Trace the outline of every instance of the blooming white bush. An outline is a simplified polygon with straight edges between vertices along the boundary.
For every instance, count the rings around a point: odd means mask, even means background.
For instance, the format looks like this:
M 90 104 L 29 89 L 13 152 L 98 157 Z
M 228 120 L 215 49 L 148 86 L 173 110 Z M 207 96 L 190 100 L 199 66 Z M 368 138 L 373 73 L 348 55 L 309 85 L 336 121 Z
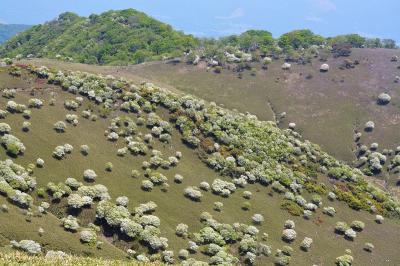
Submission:
M 202 195 L 201 191 L 196 187 L 190 186 L 184 190 L 184 195 L 189 198 L 195 201 L 199 201 L 201 199 Z
M 53 152 L 53 155 L 55 158 L 60 160 L 64 158 L 66 154 L 65 149 L 65 147 L 60 145 L 61 146 L 57 146 Z
M 39 99 L 35 98 L 31 98 L 30 100 L 29 98 L 28 105 L 29 107 L 34 108 L 41 108 L 43 105 L 43 101 Z
M 376 215 L 375 219 L 376 223 L 381 224 L 383 223 L 384 219 L 384 217 L 380 215 Z
M 252 219 L 253 223 L 257 224 L 261 224 L 264 220 L 264 217 L 260 214 L 254 214 L 252 217 Z
M 292 241 L 296 239 L 297 235 L 296 231 L 292 229 L 284 229 L 282 233 L 282 239 L 286 241 Z
M 141 204 L 137 207 L 136 207 L 134 211 L 135 215 L 137 215 L 141 216 L 146 213 L 149 213 L 154 212 L 157 207 L 157 204 L 152 201 L 149 201 L 149 202 L 142 204 Z
M 153 189 L 154 185 L 150 180 L 143 180 L 142 182 L 142 186 L 141 186 L 143 190 L 147 191 L 151 191 Z
M 280 67 L 284 70 L 289 70 L 291 68 L 291 64 L 286 62 Z
M 244 191 L 243 194 L 243 198 L 247 199 L 251 199 L 252 195 L 253 194 L 249 191 Z
M 80 232 L 80 240 L 84 243 L 94 243 L 97 239 L 96 233 L 94 231 L 90 230 L 84 230 Z
M 11 127 L 6 123 L 0 123 L 0 134 L 6 134 L 10 132 L 11 131 Z
M 339 222 L 341 221 L 337 222 L 335 227 L 335 231 L 340 234 L 344 234 L 346 231 L 347 229 L 348 231 L 349 227 L 345 222 Z
M 373 244 L 368 242 L 366 244 L 365 242 L 364 249 L 365 250 L 369 252 L 372 252 L 374 249 L 375 248 Z
M 181 223 L 177 225 L 176 230 L 176 235 L 182 237 L 187 237 L 188 233 L 188 225 Z
M 284 224 L 284 228 L 289 229 L 294 229 L 295 227 L 295 222 L 292 220 L 286 220 Z
M 330 68 L 328 64 L 325 63 L 321 65 L 320 70 L 321 72 L 325 72 L 329 71 L 329 67 Z
M 54 124 L 54 128 L 56 131 L 60 133 L 65 132 L 65 131 L 67 127 L 66 123 L 62 121 L 59 121 Z
M 79 194 L 75 193 L 73 193 L 68 196 L 67 202 L 69 207 L 77 209 L 81 208 L 85 206 L 89 206 L 93 203 L 93 199 L 89 196 L 83 196 Z
M 381 105 L 388 104 L 391 100 L 391 96 L 389 94 L 385 93 L 381 93 L 380 95 L 379 93 L 378 100 L 378 104 L 383 104 Z
M 89 147 L 88 145 L 81 145 L 80 148 L 80 152 L 84 155 L 88 155 L 89 153 L 90 148 Z
M 18 242 L 14 240 L 12 240 L 11 243 L 12 247 L 26 252 L 32 255 L 34 255 L 38 254 L 42 252 L 40 244 L 32 240 L 22 240 Z
M 355 230 L 354 232 L 354 230 L 350 228 L 351 229 L 347 229 L 345 232 L 346 239 L 347 238 L 351 240 L 354 240 L 352 239 L 356 238 L 357 234 Z
M 233 192 L 237 189 L 236 188 L 235 184 L 227 181 L 224 181 L 220 179 L 215 179 L 212 184 L 211 187 L 213 192 L 220 195 L 224 196 L 228 196 Z
M 365 223 L 361 221 L 356 220 L 352 222 L 350 226 L 353 229 L 357 231 L 362 231 L 365 227 Z
M 308 237 L 305 237 L 301 243 L 300 246 L 303 250 L 308 251 L 310 249 L 313 242 L 313 239 Z
M 24 121 L 22 125 L 22 129 L 24 132 L 28 132 L 30 130 L 31 124 L 29 121 Z
M 365 126 L 365 130 L 370 131 L 372 131 L 375 127 L 375 123 L 373 121 L 369 121 L 367 122 L 366 122 Z
M 97 177 L 97 175 L 94 170 L 90 169 L 86 169 L 88 170 L 85 170 L 83 174 L 83 178 L 88 181 L 94 181 Z
M 1 144 L 6 148 L 7 152 L 15 156 L 20 155 L 24 153 L 26 149 L 23 143 L 16 137 L 10 134 L 5 134 L 5 135 L 1 137 Z
M 111 141 L 117 141 L 119 139 L 119 135 L 115 132 L 112 132 L 107 135 L 107 139 Z
M 116 199 L 116 204 L 122 206 L 126 207 L 128 205 L 129 201 L 128 197 L 124 196 L 121 196 Z
M 208 191 L 210 188 L 210 186 L 208 182 L 203 181 L 203 182 L 200 183 L 199 188 L 205 191 Z
M 353 263 L 354 259 L 351 255 L 347 254 L 342 256 L 337 257 L 335 261 L 336 265 L 341 266 L 351 266 Z
M 336 212 L 335 208 L 334 208 L 330 206 L 328 207 L 324 207 L 323 209 L 323 213 L 325 214 L 333 217 L 336 213 Z
M 61 219 L 62 223 L 63 223 L 63 227 L 67 230 L 75 232 L 76 231 L 80 228 L 79 223 L 77 218 L 72 216 L 73 215 L 69 215 L 65 218 Z
M 223 208 L 223 203 L 221 202 L 214 202 L 214 210 L 221 212 Z
M 182 175 L 178 174 L 177 173 L 174 177 L 174 181 L 177 183 L 179 183 L 179 184 L 183 182 L 184 177 Z
M 58 251 L 50 250 L 46 252 L 45 258 L 49 259 L 50 258 L 61 258 L 69 256 L 64 252 L 62 251 Z

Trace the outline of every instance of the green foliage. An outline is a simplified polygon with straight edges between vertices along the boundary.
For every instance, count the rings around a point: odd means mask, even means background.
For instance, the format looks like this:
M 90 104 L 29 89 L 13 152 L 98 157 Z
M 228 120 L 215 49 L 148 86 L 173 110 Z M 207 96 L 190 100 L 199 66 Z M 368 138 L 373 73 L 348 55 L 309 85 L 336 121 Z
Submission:
M 307 48 L 311 46 L 312 45 L 319 45 L 323 44 L 325 40 L 322 36 L 314 34 L 311 30 L 305 29 L 301 30 L 295 30 L 282 35 L 279 39 L 278 42 L 279 46 L 285 49 L 293 48 L 296 49 L 303 48 Z
M 174 30 L 169 26 L 133 9 L 118 11 L 111 11 L 98 15 L 92 15 L 88 18 L 80 17 L 73 13 L 62 13 L 58 19 L 44 24 L 35 26 L 10 40 L 0 51 L 1 56 L 6 54 L 12 57 L 21 54 L 25 55 L 32 54 L 36 56 L 55 58 L 60 56 L 71 58 L 75 61 L 92 64 L 134 64 L 155 59 L 160 59 L 164 56 L 176 56 L 191 48 L 196 46 L 197 41 L 194 37 Z
M 287 210 L 289 213 L 295 216 L 301 216 L 303 214 L 303 210 L 299 205 L 292 201 L 286 199 L 282 201 L 281 205 L 281 209 Z

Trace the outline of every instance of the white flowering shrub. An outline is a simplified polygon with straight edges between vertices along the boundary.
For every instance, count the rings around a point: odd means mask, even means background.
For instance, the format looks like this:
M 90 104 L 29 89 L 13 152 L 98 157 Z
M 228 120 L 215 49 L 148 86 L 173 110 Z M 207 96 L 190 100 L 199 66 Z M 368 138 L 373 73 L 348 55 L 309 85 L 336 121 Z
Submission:
M 65 131 L 67 127 L 66 123 L 62 121 L 59 121 L 54 124 L 54 128 L 56 132 L 61 133 L 65 132 Z
M 85 229 L 87 230 L 82 230 L 80 233 L 80 240 L 84 243 L 95 243 L 97 241 L 97 237 L 95 232 L 91 230 Z
M 89 150 L 90 150 L 89 146 L 84 144 L 85 145 L 81 145 L 80 147 L 80 151 L 84 156 L 85 154 L 85 156 L 89 154 Z
M 20 206 L 24 207 L 28 207 L 32 205 L 33 201 L 33 198 L 28 194 L 19 190 L 15 190 L 13 195 L 10 198 L 13 202 Z
M 355 231 L 351 228 L 350 228 L 346 230 L 344 234 L 345 234 L 346 239 L 353 240 L 355 239 L 357 235 L 356 231 Z
M 348 224 L 344 222 L 340 222 L 340 221 L 336 223 L 335 230 L 336 233 L 343 234 L 349 229 L 351 228 L 347 225 Z
M 385 93 L 382 93 L 378 95 L 378 101 L 377 99 L 378 104 L 384 105 L 389 103 L 391 100 L 391 96 L 389 94 Z
M 376 223 L 381 224 L 383 223 L 384 219 L 384 217 L 380 215 L 376 215 L 375 219 Z
M 208 182 L 204 181 L 200 183 L 199 188 L 205 191 L 209 191 L 211 186 L 210 186 Z
M 26 149 L 23 143 L 16 137 L 10 134 L 6 134 L 1 137 L 1 143 L 8 153 L 12 155 L 12 156 L 16 156 L 20 155 L 24 153 Z
M 264 217 L 260 214 L 255 214 L 252 216 L 252 220 L 254 224 L 260 224 L 264 221 Z
M 26 110 L 26 106 L 22 104 L 19 104 L 13 101 L 8 101 L 6 106 L 7 110 L 11 113 L 22 113 Z
M 328 72 L 330 67 L 329 66 L 329 65 L 325 63 L 320 66 L 320 71 L 323 72 Z
M 336 212 L 335 208 L 330 206 L 326 207 L 323 208 L 323 213 L 332 217 L 335 216 Z
M 243 194 L 243 198 L 247 199 L 251 199 L 252 195 L 253 194 L 249 191 L 244 191 Z
M 154 185 L 150 180 L 143 180 L 142 182 L 142 186 L 141 186 L 143 190 L 147 191 L 151 191 L 153 189 Z
M 368 131 L 373 131 L 374 127 L 375 129 L 375 123 L 373 121 L 370 121 L 366 122 L 365 126 L 365 130 Z
M 188 235 L 188 225 L 181 223 L 176 226 L 176 231 L 175 231 L 177 236 L 183 237 L 187 237 Z
M 137 207 L 134 210 L 135 215 L 143 216 L 141 215 L 146 214 L 154 212 L 157 207 L 157 204 L 152 201 L 149 201 L 149 202 L 142 204 L 141 204 Z
M 6 123 L 0 123 L 0 135 L 8 134 L 11 130 L 11 127 Z
M 115 132 L 112 132 L 107 135 L 107 139 L 111 141 L 117 141 L 119 139 L 119 135 Z
M 8 113 L 7 111 L 3 110 L 0 109 L 0 119 L 5 119 L 7 117 Z
M 35 255 L 39 254 L 42 252 L 41 245 L 38 243 L 32 240 L 22 240 L 18 242 L 14 240 L 12 240 L 11 243 L 12 247 L 23 251 L 29 253 L 27 254 Z
M 294 229 L 295 227 L 295 222 L 292 220 L 286 220 L 284 224 L 284 228 L 289 229 Z
M 282 232 L 282 239 L 289 242 L 294 241 L 296 239 L 297 235 L 296 231 L 292 229 L 284 229 Z
M 85 206 L 89 206 L 93 203 L 93 199 L 89 196 L 82 196 L 79 194 L 75 193 L 68 195 L 67 201 L 68 205 L 70 208 L 79 209 Z
M 69 215 L 65 218 L 61 219 L 63 226 L 66 230 L 70 231 L 75 232 L 80 228 L 78 219 L 77 218 L 72 216 L 73 215 Z
M 184 177 L 182 175 L 178 174 L 177 173 L 174 177 L 175 184 L 176 183 L 181 184 L 183 181 Z
M 90 169 L 86 169 L 88 170 L 85 170 L 83 174 L 83 178 L 88 181 L 94 181 L 97 177 L 97 175 L 94 170 Z
M 340 256 L 336 258 L 335 262 L 337 266 L 349 266 L 353 265 L 354 258 L 351 255 L 347 254 L 346 255 Z
M 53 157 L 54 157 L 59 160 L 63 159 L 64 158 L 66 154 L 65 147 L 61 145 L 59 146 L 57 146 L 53 152 Z
M 371 243 L 367 242 L 366 244 L 365 242 L 364 249 L 364 250 L 368 252 L 372 252 L 374 250 L 375 246 Z
M 128 205 L 129 201 L 128 197 L 124 196 L 121 196 L 116 199 L 116 204 L 122 206 L 126 207 Z
M 202 196 L 202 194 L 200 190 L 196 187 L 190 186 L 186 188 L 185 187 L 184 194 L 185 196 L 190 199 L 196 201 L 200 201 Z
M 350 226 L 350 227 L 356 231 L 360 232 L 360 231 L 364 230 L 365 226 L 365 223 L 361 221 L 356 220 L 352 222 Z
M 24 121 L 22 125 L 22 129 L 24 132 L 28 132 L 30 130 L 31 124 L 30 122 L 26 121 Z
M 36 108 L 38 109 L 42 107 L 43 105 L 43 101 L 39 99 L 35 98 L 31 98 L 30 100 L 29 98 L 28 105 L 31 108 Z
M 223 208 L 223 203 L 221 202 L 214 202 L 214 207 L 212 208 L 216 211 L 221 212 Z
M 67 110 L 71 110 L 76 111 L 79 107 L 79 103 L 77 101 L 71 100 L 66 100 L 64 103 L 64 105 Z
M 301 249 L 305 250 L 303 251 L 308 251 L 310 249 L 313 242 L 313 239 L 308 237 L 305 237 L 301 243 L 300 245 Z
M 226 197 L 228 196 L 236 190 L 236 188 L 235 184 L 227 181 L 224 181 L 220 179 L 215 179 L 212 184 L 211 187 L 213 192 L 219 195 L 225 196 Z

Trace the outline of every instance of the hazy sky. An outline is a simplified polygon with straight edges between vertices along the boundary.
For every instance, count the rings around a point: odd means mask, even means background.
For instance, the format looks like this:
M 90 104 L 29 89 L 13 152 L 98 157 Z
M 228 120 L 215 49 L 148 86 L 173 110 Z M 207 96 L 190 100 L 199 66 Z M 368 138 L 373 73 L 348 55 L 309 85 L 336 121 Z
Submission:
M 282 0 L 278 1 L 272 0 L 239 0 L 0 0 L 0 22 L 11 23 L 37 24 L 53 19 L 61 12 L 70 11 L 86 16 L 92 13 L 100 13 L 107 10 L 116 9 L 134 8 L 144 12 L 183 31 L 199 36 L 218 36 L 242 32 L 248 29 L 265 29 L 271 31 L 276 36 L 294 29 L 309 28 L 317 33 L 327 36 L 353 32 L 369 37 L 393 38 L 400 42 L 400 0 Z

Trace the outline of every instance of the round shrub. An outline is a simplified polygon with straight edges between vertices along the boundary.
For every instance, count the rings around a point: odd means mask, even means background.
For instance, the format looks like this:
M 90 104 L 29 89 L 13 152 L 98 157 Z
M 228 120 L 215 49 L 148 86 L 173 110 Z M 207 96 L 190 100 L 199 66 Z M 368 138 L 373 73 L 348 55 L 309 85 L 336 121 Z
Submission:
M 182 175 L 178 174 L 177 173 L 174 177 L 174 179 L 175 183 L 179 183 L 178 184 L 182 183 L 184 178 L 183 177 Z
M 74 232 L 78 230 L 80 228 L 79 223 L 77 218 L 72 216 L 73 215 L 68 215 L 67 217 L 62 219 L 63 226 L 66 230 Z
M 147 191 L 151 191 L 153 189 L 154 185 L 150 180 L 143 180 L 142 182 L 142 186 L 141 186 L 143 190 Z
M 380 93 L 382 94 L 379 94 L 377 102 L 379 103 L 377 104 L 384 105 L 388 104 L 391 100 L 391 96 L 389 94 L 385 93 Z
M 90 230 L 84 230 L 80 232 L 80 240 L 84 243 L 94 243 L 97 239 L 96 233 L 94 231 Z
M 320 66 L 320 71 L 323 72 L 328 72 L 330 67 L 329 66 L 329 65 L 325 63 Z
M 60 121 L 59 121 L 54 124 L 54 128 L 56 132 L 61 133 L 65 132 L 65 131 L 67 127 L 68 126 L 64 123 L 66 122 Z
M 129 202 L 129 198 L 125 196 L 121 196 L 116 199 L 116 203 L 117 205 L 126 207 L 127 206 Z
M 295 240 L 297 236 L 297 234 L 295 230 L 291 229 L 284 229 L 282 232 L 282 238 L 285 242 L 286 241 L 290 242 Z
M 223 208 L 223 203 L 221 202 L 214 202 L 214 208 L 212 208 L 216 211 L 221 212 Z
M 369 121 L 367 122 L 366 122 L 365 126 L 365 130 L 368 131 L 373 131 L 375 127 L 375 123 L 373 121 Z
M 289 229 L 294 229 L 295 227 L 295 222 L 292 220 L 286 220 L 284 224 L 284 228 Z
M 308 251 L 310 249 L 313 242 L 313 240 L 311 238 L 307 237 L 305 237 L 303 241 L 302 241 L 300 245 L 301 249 L 305 250 L 303 251 Z
M 360 232 L 361 231 L 365 228 L 365 223 L 361 221 L 356 220 L 352 222 L 350 226 L 353 229 Z
M 354 260 L 352 256 L 348 254 L 341 256 L 336 258 L 335 262 L 337 266 L 351 266 L 353 262 L 353 260 Z
M 81 145 L 80 147 L 80 151 L 84 156 L 85 154 L 85 156 L 89 154 L 89 151 L 90 149 L 88 145 Z
M 202 194 L 200 190 L 196 187 L 190 186 L 184 190 L 184 195 L 188 198 L 194 201 L 200 201 L 202 196 Z
M 255 214 L 252 216 L 252 220 L 254 224 L 260 224 L 264 221 L 264 217 L 260 214 Z
M 94 170 L 90 169 L 86 169 L 88 170 L 85 170 L 83 174 L 83 178 L 88 181 L 94 181 L 97 177 L 97 175 Z
M 176 235 L 182 237 L 187 237 L 188 235 L 188 226 L 185 224 L 181 223 L 177 225 L 176 230 Z
M 375 248 L 373 244 L 368 242 L 366 244 L 365 242 L 364 249 L 364 250 L 368 252 L 372 252 L 374 249 Z

